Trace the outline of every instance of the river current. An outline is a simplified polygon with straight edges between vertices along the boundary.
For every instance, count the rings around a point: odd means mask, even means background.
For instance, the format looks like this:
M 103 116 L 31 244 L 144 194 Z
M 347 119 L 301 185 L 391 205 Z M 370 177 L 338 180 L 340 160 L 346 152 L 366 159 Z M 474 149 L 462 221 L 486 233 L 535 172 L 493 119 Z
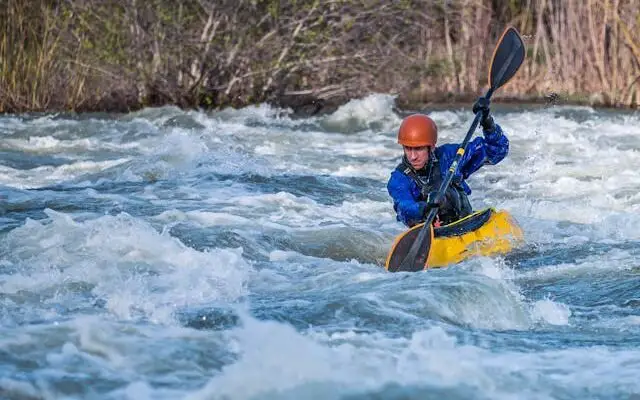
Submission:
M 404 228 L 396 219 L 385 183 L 402 155 L 395 134 L 401 120 L 390 95 L 375 95 L 348 103 L 331 114 L 300 119 L 287 110 L 263 106 L 208 112 L 162 107 L 126 114 L 49 114 L 0 116 L 0 398 L 19 399 L 598 399 L 640 399 L 640 114 L 570 106 L 502 106 L 496 100 L 494 116 L 510 139 L 510 154 L 498 165 L 485 167 L 468 179 L 474 208 L 492 207 L 509 211 L 524 229 L 525 243 L 508 256 L 474 258 L 447 268 L 415 273 L 387 273 L 383 266 L 389 247 Z M 441 143 L 461 141 L 474 117 L 468 108 L 425 110 L 439 123 Z

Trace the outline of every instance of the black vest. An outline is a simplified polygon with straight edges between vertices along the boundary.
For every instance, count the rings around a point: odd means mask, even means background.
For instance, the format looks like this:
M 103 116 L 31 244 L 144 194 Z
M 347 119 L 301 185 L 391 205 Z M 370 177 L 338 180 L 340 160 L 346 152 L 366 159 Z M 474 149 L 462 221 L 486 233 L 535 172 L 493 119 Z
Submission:
M 429 192 L 437 191 L 440 187 L 444 178 L 441 172 L 439 162 L 434 153 L 431 153 L 428 163 L 421 170 L 417 171 L 411 166 L 404 155 L 401 163 L 395 169 L 410 177 L 418 186 L 421 192 L 419 201 L 425 201 Z M 441 205 L 438 210 L 437 216 L 443 225 L 449 224 L 462 218 L 472 213 L 473 211 L 467 195 L 460 183 L 454 179 L 448 187 Z

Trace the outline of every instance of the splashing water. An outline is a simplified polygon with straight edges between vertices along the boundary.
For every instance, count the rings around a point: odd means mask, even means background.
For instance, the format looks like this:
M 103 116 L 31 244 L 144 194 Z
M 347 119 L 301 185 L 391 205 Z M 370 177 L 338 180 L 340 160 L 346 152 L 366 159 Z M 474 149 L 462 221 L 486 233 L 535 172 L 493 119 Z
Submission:
M 0 398 L 218 399 L 459 398 L 503 399 L 630 398 L 640 395 L 640 296 L 639 234 L 640 182 L 635 169 L 640 160 L 640 119 L 636 113 L 595 110 L 587 107 L 495 107 L 495 117 L 510 138 L 510 155 L 500 164 L 484 168 L 469 179 L 475 209 L 488 206 L 509 210 L 525 231 L 525 246 L 504 257 L 471 259 L 449 268 L 412 274 L 389 274 L 381 267 L 395 237 L 405 229 L 396 220 L 385 185 L 402 152 L 394 138 L 399 121 L 392 96 L 376 95 L 350 102 L 330 115 L 296 119 L 291 112 L 263 105 L 208 113 L 167 107 L 144 110 L 126 115 L 90 115 L 0 116 Z M 438 124 L 442 143 L 459 141 L 473 118 L 468 109 L 428 111 Z

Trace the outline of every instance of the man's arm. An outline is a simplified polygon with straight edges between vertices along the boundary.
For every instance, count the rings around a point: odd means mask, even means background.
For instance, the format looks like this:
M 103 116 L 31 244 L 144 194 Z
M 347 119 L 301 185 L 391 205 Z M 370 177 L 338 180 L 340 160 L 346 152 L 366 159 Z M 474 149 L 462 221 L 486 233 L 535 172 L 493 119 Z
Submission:
M 395 170 L 394 169 L 388 182 L 387 187 L 389 193 L 393 199 L 394 204 L 394 208 L 397 214 L 398 220 L 402 222 L 406 225 L 411 226 L 422 221 L 425 212 L 426 204 L 425 202 L 415 200 L 412 194 L 411 180 L 405 175 Z
M 508 153 L 509 149 L 509 141 L 499 125 L 495 123 L 493 131 L 483 130 L 483 137 L 477 137 L 470 143 L 461 162 L 460 171 L 465 179 L 482 167 L 483 165 L 488 164 L 495 165 L 504 159 Z

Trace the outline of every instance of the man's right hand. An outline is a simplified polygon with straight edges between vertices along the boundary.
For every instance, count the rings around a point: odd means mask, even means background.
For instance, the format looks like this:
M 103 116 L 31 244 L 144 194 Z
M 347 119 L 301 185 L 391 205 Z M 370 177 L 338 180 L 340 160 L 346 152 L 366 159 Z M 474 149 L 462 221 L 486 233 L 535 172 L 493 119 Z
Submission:
M 442 202 L 441 200 L 436 200 L 437 195 L 437 191 L 433 191 L 428 193 L 425 197 L 426 206 L 425 209 L 425 214 L 429 212 L 431 208 L 438 208 L 441 206 Z

